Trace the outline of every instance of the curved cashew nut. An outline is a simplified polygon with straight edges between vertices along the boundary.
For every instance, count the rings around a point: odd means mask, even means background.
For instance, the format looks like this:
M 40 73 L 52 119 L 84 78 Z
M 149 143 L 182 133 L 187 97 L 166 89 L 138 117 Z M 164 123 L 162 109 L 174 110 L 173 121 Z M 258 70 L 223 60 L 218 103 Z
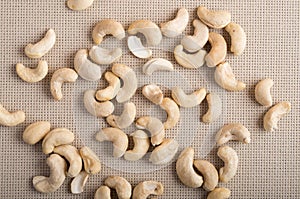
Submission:
M 48 52 L 49 52 L 54 45 L 56 40 L 56 35 L 53 29 L 49 29 L 45 35 L 43 39 L 42 39 L 38 42 L 34 44 L 28 44 L 25 48 L 25 54 L 30 58 L 40 58 L 46 54 Z
M 176 103 L 180 106 L 187 108 L 193 107 L 198 105 L 205 99 L 206 93 L 206 89 L 204 88 L 202 88 L 193 92 L 193 93 L 189 95 L 185 94 L 183 90 L 179 87 L 174 87 L 172 90 L 172 97 Z
M 242 82 L 237 80 L 234 75 L 232 69 L 227 61 L 223 63 L 218 65 L 216 68 L 214 75 L 215 80 L 218 85 L 223 88 L 229 91 L 240 91 L 246 88 L 246 84 Z
M 159 71 L 173 71 L 174 69 L 173 64 L 169 61 L 165 59 L 161 58 L 154 58 L 145 63 L 142 69 L 144 74 L 148 75 L 152 75 L 154 72 Z
M 267 78 L 262 80 L 256 85 L 255 90 L 255 98 L 257 102 L 264 106 L 271 106 L 273 102 L 272 101 L 271 90 L 270 92 L 272 85 L 273 87 L 274 83 L 272 79 Z
M 229 24 L 231 20 L 231 15 L 228 11 L 220 10 L 217 11 L 209 10 L 205 7 L 204 6 L 200 6 L 197 10 L 197 14 L 201 21 L 211 28 L 219 29 L 223 28 Z
M 220 97 L 215 93 L 209 93 L 206 97 L 206 99 L 208 103 L 208 111 L 203 115 L 202 120 L 202 121 L 206 123 L 210 123 L 216 121 L 220 116 L 222 112 L 222 101 Z
M 0 103 L 0 125 L 7 126 L 15 126 L 19 124 L 24 122 L 25 120 L 25 113 L 23 111 L 19 111 L 11 112 L 7 111 Z
M 119 158 L 123 156 L 127 149 L 128 145 L 128 138 L 126 134 L 121 130 L 117 128 L 104 128 L 97 133 L 95 138 L 100 142 L 107 141 L 109 141 L 113 143 L 113 156 L 117 158 Z
M 187 186 L 192 188 L 196 188 L 201 187 L 203 183 L 203 179 L 202 176 L 198 175 L 195 171 L 193 167 L 194 149 L 190 147 L 188 147 L 183 150 L 179 156 L 176 163 L 176 171 L 179 178 L 182 183 Z
M 273 132 L 276 129 L 278 129 L 278 121 L 285 115 L 291 111 L 291 103 L 289 102 L 287 102 L 283 101 L 285 102 L 280 102 L 275 105 L 270 109 L 268 111 L 264 116 L 263 121 L 264 129 L 269 132 Z
M 100 172 L 101 170 L 101 163 L 98 157 L 89 147 L 85 146 L 79 150 L 79 152 L 83 161 L 84 167 L 84 169 L 87 173 L 92 174 L 96 174 Z
M 101 47 L 95 46 L 94 46 L 90 49 L 89 54 L 89 55 L 94 62 L 101 65 L 102 64 L 110 64 L 119 60 L 122 55 L 122 49 L 120 48 L 110 49 L 106 49 Z
M 111 199 L 110 192 L 111 194 L 110 188 L 106 186 L 100 186 L 96 191 L 94 197 L 94 199 Z
M 97 100 L 101 101 L 105 101 L 113 99 L 116 96 L 120 89 L 121 85 L 120 79 L 115 75 L 111 72 L 107 71 L 104 76 L 107 81 L 109 84 L 109 86 L 104 89 L 99 90 L 97 91 L 95 96 Z
M 219 176 L 218 177 L 218 172 L 213 164 L 205 160 L 195 160 L 194 163 L 195 168 L 200 172 L 204 179 L 203 188 L 207 191 L 211 191 L 215 189 L 215 188 L 218 184 Z
M 224 163 L 224 167 L 220 168 L 219 173 L 219 175 L 220 181 L 226 183 L 234 177 L 236 173 L 238 166 L 238 157 L 236 151 L 232 148 L 228 146 L 223 146 L 219 147 L 217 154 L 219 157 Z
M 33 183 L 34 188 L 38 191 L 44 193 L 50 193 L 56 191 L 63 183 L 65 179 L 66 178 L 65 173 L 67 166 L 66 162 L 63 158 L 56 154 L 52 154 L 48 157 L 46 162 L 50 169 L 50 175 L 49 177 L 41 176 L 35 176 L 32 181 Z
M 109 115 L 106 119 L 107 123 L 113 127 L 122 129 L 125 128 L 129 127 L 134 121 L 136 114 L 136 108 L 135 104 L 131 102 L 128 102 L 124 104 L 124 109 L 121 115 L 120 116 L 114 115 Z
M 74 82 L 77 80 L 78 76 L 76 72 L 72 69 L 68 68 L 63 68 L 56 70 L 53 74 L 50 83 L 50 90 L 52 95 L 55 100 L 61 100 L 63 96 L 62 93 L 62 87 L 63 83 L 67 82 L 69 83 Z
M 92 32 L 92 36 L 95 44 L 99 45 L 103 40 L 103 38 L 107 35 L 111 35 L 118 39 L 119 40 L 123 39 L 125 36 L 125 31 L 121 23 L 118 22 L 112 19 L 105 19 L 100 21 L 99 21 L 94 28 Z
M 250 133 L 247 128 L 242 125 L 243 124 L 236 123 L 232 123 L 230 124 L 224 125 L 217 133 L 215 138 L 218 146 L 222 145 L 226 143 L 231 140 L 236 140 L 246 144 L 250 143 L 251 139 L 250 137 Z
M 172 99 L 168 98 L 163 98 L 162 103 L 160 105 L 161 108 L 166 111 L 167 115 L 168 116 L 166 121 L 163 124 L 165 129 L 170 129 L 174 127 L 179 121 L 180 117 L 180 111 L 178 105 Z
M 231 47 L 230 51 L 234 53 L 234 55 L 241 55 L 243 52 L 246 46 L 246 35 L 243 29 L 240 25 L 233 22 L 232 22 L 228 24 L 225 29 L 229 34 L 231 38 Z
M 39 61 L 38 66 L 35 68 L 29 68 L 25 67 L 22 63 L 18 63 L 16 66 L 16 71 L 19 77 L 24 81 L 30 83 L 35 83 L 40 81 L 45 78 L 45 77 L 48 73 L 48 66 L 47 61 Z
M 117 176 L 111 176 L 107 178 L 104 183 L 108 186 L 108 187 L 116 189 L 117 194 L 119 199 L 130 199 L 131 195 L 131 192 L 132 188 L 129 182 L 124 178 Z
M 72 10 L 79 11 L 84 10 L 91 6 L 93 4 L 94 0 L 68 0 L 67 2 L 67 6 Z
M 160 24 L 162 34 L 167 37 L 175 37 L 180 35 L 185 29 L 188 23 L 189 19 L 189 15 L 188 11 L 184 8 L 180 8 L 177 13 L 176 17 L 173 20 L 163 23 Z
M 147 199 L 149 195 L 162 195 L 164 190 L 162 183 L 155 181 L 144 181 L 142 182 L 141 182 L 134 188 L 132 196 L 133 199 Z
M 152 84 L 148 84 L 150 85 L 145 85 L 142 90 L 142 93 L 148 100 L 157 105 L 161 104 L 163 100 L 163 94 L 161 90 L 158 85 Z
M 37 122 L 33 123 L 26 127 L 26 128 L 23 133 L 23 141 L 29 144 L 33 145 L 37 143 L 45 137 L 50 130 L 50 126 L 51 126 L 49 122 L 43 121 L 39 121 L 41 122 Z
M 192 69 L 196 69 L 204 65 L 205 61 L 205 57 L 207 54 L 208 53 L 204 50 L 199 50 L 197 53 L 193 54 L 188 54 L 183 51 L 183 45 L 177 45 L 174 50 L 174 56 L 179 65 L 183 66 L 185 68 Z
M 231 192 L 229 189 L 225 188 L 221 187 L 223 188 L 216 188 L 208 194 L 208 195 L 207 199 L 228 199 L 230 197 L 231 193 Z
M 95 98 L 96 90 L 94 90 L 90 89 L 90 90 L 85 91 L 84 96 L 84 105 L 87 111 L 91 114 L 97 117 L 106 117 L 113 113 L 114 109 L 114 106 L 112 102 L 110 101 L 101 102 L 97 102 Z
M 72 181 L 71 184 L 71 192 L 74 194 L 78 194 L 82 193 L 85 185 L 88 179 L 89 175 L 86 171 L 82 170 L 84 171 L 82 171 L 77 175 L 75 177 Z
M 225 40 L 223 36 L 219 34 L 214 32 L 210 32 L 209 35 L 209 39 L 208 39 L 211 46 L 211 50 L 209 52 L 205 57 L 205 60 L 208 67 L 214 67 L 221 63 L 225 61 L 225 58 L 227 54 L 227 45 Z
M 152 151 L 149 161 L 153 163 L 154 164 L 165 164 L 169 162 L 173 159 L 176 154 L 178 150 L 179 145 L 177 141 L 173 139 L 165 139 L 161 144 Z
M 135 36 L 129 36 L 127 42 L 128 47 L 130 51 L 131 51 L 133 55 L 139 58 L 145 59 L 151 57 L 152 55 L 152 50 L 148 49 L 149 48 L 144 47 L 140 39 L 141 38 L 139 38 Z
M 132 150 L 130 150 L 126 151 L 123 158 L 129 161 L 136 161 L 142 158 L 147 152 L 150 146 L 150 141 L 148 136 L 145 132 L 141 130 L 138 130 L 129 135 L 133 137 L 134 146 Z
M 123 64 L 114 64 L 112 67 L 112 72 L 116 75 L 121 78 L 123 82 L 123 86 L 120 89 L 116 97 L 117 102 L 122 103 L 128 101 L 135 93 L 137 89 L 137 78 L 135 72 L 129 67 Z
M 138 20 L 129 25 L 128 32 L 131 35 L 136 35 L 134 34 L 140 33 L 144 35 L 146 39 L 148 45 L 153 46 L 159 45 L 162 39 L 162 35 L 159 27 L 153 22 L 149 20 Z

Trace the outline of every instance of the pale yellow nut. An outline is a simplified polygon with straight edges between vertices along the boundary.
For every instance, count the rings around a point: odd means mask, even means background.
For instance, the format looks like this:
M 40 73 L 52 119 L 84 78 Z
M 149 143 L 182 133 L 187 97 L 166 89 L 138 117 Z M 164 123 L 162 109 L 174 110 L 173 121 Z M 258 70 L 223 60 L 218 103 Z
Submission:
M 68 0 L 67 2 L 67 6 L 72 10 L 79 11 L 84 10 L 91 6 L 93 4 L 94 0 Z
M 229 34 L 231 38 L 231 46 L 230 51 L 234 53 L 234 55 L 241 55 L 243 52 L 246 46 L 246 35 L 243 29 L 240 25 L 233 22 L 232 22 L 228 24 L 225 29 Z
M 125 178 L 117 176 L 111 176 L 107 178 L 106 179 L 104 182 L 105 185 L 116 190 L 117 194 L 119 199 L 130 199 L 131 195 L 132 188 L 130 184 Z
M 134 146 L 132 150 L 127 150 L 124 155 L 124 159 L 130 161 L 136 161 L 142 158 L 147 152 L 150 146 L 150 141 L 149 136 L 145 132 L 141 130 L 138 130 L 129 135 L 133 137 Z
M 120 89 L 121 85 L 120 79 L 115 75 L 113 73 L 108 71 L 109 72 L 106 72 L 104 76 L 106 80 L 109 84 L 109 86 L 103 89 L 97 91 L 95 96 L 97 100 L 102 101 L 107 101 L 112 99 L 116 96 Z
M 7 111 L 0 103 L 0 125 L 12 127 L 24 122 L 25 120 L 25 113 L 23 111 L 19 111 L 11 112 Z
M 272 99 L 271 92 L 271 88 L 274 84 L 273 80 L 269 78 L 266 78 L 257 83 L 257 85 L 255 87 L 255 98 L 258 103 L 264 106 L 271 106 L 273 102 Z
M 163 124 L 165 129 L 170 129 L 176 126 L 176 125 L 179 121 L 180 117 L 180 111 L 178 106 L 175 101 L 174 101 L 170 98 L 163 98 L 162 103 L 160 105 L 161 108 L 166 111 L 167 115 L 167 119 L 166 120 Z
M 203 188 L 208 191 L 211 191 L 215 189 L 215 188 L 218 184 L 219 176 L 218 177 L 218 172 L 213 164 L 205 160 L 195 160 L 194 163 L 195 168 L 200 172 L 204 179 Z
M 111 195 L 110 194 L 111 192 L 109 187 L 103 185 L 99 187 L 96 191 L 94 197 L 94 199 L 111 199 Z
M 41 122 L 37 122 L 33 123 L 26 127 L 26 128 L 23 133 L 23 141 L 27 143 L 33 145 L 37 143 L 45 137 L 50 130 L 51 125 L 50 124 L 49 122 L 45 121 L 39 121 Z
M 211 123 L 215 121 L 219 118 L 222 113 L 222 101 L 220 97 L 215 93 L 211 93 L 207 94 L 206 98 L 208 105 L 208 111 L 203 115 L 202 120 L 203 122 L 207 123 Z
M 136 114 L 136 107 L 134 103 L 132 102 L 128 102 L 124 104 L 124 109 L 121 115 L 109 115 L 106 119 L 107 123 L 111 126 L 117 128 L 123 129 L 128 127 L 134 122 Z
M 211 46 L 211 49 L 205 57 L 205 60 L 208 67 L 214 67 L 221 63 L 225 61 L 225 58 L 227 54 L 227 45 L 225 40 L 223 36 L 219 34 L 214 32 L 210 32 L 209 34 L 209 38 L 208 40 Z
M 250 142 L 251 140 L 250 135 L 251 137 L 250 133 L 246 127 L 239 123 L 229 123 L 231 124 L 224 125 L 217 133 L 215 137 L 218 146 L 219 146 L 224 144 L 231 140 L 236 140 L 245 144 L 251 143 Z
M 110 49 L 106 49 L 101 47 L 95 46 L 94 46 L 90 49 L 89 54 L 90 58 L 96 63 L 102 65 L 111 64 L 117 61 L 121 58 L 122 54 L 122 49 L 120 48 Z
M 223 28 L 230 23 L 231 19 L 231 14 L 227 11 L 223 10 L 219 10 L 213 11 L 215 10 L 209 10 L 205 7 L 203 6 L 199 6 L 197 10 L 197 14 L 201 21 L 211 28 L 219 29 Z
M 224 162 L 224 167 L 221 167 L 219 170 L 219 175 L 220 181 L 226 183 L 230 181 L 236 174 L 238 166 L 238 161 L 239 163 L 238 157 L 236 151 L 232 148 L 228 146 L 223 146 L 219 147 L 217 154 L 220 159 Z
M 48 73 L 48 65 L 46 61 L 39 61 L 38 66 L 35 68 L 29 68 L 25 67 L 22 63 L 18 63 L 16 66 L 16 71 L 19 77 L 24 81 L 30 83 L 35 83 L 40 81 L 45 78 L 45 77 Z
M 101 170 L 101 163 L 98 157 L 89 147 L 85 146 L 79 150 L 82 160 L 83 160 L 84 168 L 85 171 L 90 174 L 96 174 L 100 172 Z
M 162 90 L 159 88 L 160 87 L 154 84 L 148 84 L 150 85 L 145 85 L 142 89 L 142 93 L 148 100 L 157 105 L 161 104 L 163 99 L 163 95 Z
M 163 184 L 159 182 L 155 181 L 145 181 L 141 182 L 134 188 L 132 196 L 132 199 L 147 199 L 149 195 L 156 195 L 158 196 L 163 194 L 164 190 Z
M 184 91 L 179 87 L 174 87 L 172 90 L 172 97 L 177 104 L 182 107 L 189 108 L 194 107 L 198 105 L 205 99 L 206 93 L 206 89 L 204 88 L 199 89 L 188 95 L 184 93 Z
M 208 194 L 208 195 L 207 199 L 228 199 L 230 197 L 231 193 L 231 191 L 229 189 L 221 187 L 222 188 L 216 188 Z

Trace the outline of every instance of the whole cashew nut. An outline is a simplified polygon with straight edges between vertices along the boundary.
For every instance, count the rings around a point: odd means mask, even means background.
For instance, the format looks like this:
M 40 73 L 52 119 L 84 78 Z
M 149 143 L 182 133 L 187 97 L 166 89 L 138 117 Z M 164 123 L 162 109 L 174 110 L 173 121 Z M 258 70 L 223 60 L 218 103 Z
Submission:
M 231 140 L 236 140 L 246 144 L 250 143 L 251 139 L 250 137 L 250 133 L 246 127 L 239 123 L 229 123 L 231 124 L 224 125 L 217 133 L 215 138 L 218 146 L 222 145 L 226 143 Z
M 104 183 L 109 187 L 112 188 L 116 189 L 117 194 L 119 199 L 130 199 L 131 195 L 132 188 L 129 182 L 124 178 L 117 176 L 111 176 L 107 178 Z
M 228 11 L 220 10 L 217 11 L 209 10 L 205 7 L 204 6 L 200 6 L 197 10 L 197 14 L 201 21 L 211 28 L 219 29 L 223 28 L 229 24 L 231 20 L 231 15 Z
M 120 116 L 116 115 L 109 115 L 106 119 L 107 123 L 113 127 L 122 129 L 125 128 L 129 127 L 134 121 L 136 114 L 136 107 L 134 103 L 132 102 L 128 102 L 124 104 L 124 109 L 121 115 Z
M 222 113 L 222 101 L 220 97 L 215 93 L 209 93 L 206 97 L 206 98 L 208 105 L 208 111 L 203 115 L 202 120 L 203 122 L 207 123 L 211 123 L 215 121 L 219 118 Z
M 101 47 L 95 46 L 94 46 L 90 49 L 89 54 L 90 58 L 96 63 L 101 65 L 104 64 L 110 64 L 119 60 L 122 55 L 122 49 L 120 48 L 110 49 L 106 49 Z
M 84 191 L 84 187 L 89 177 L 89 174 L 85 171 L 84 170 L 82 171 L 77 175 L 75 177 L 72 181 L 71 184 L 71 192 L 74 194 L 79 194 L 83 192 Z
M 225 40 L 223 36 L 219 34 L 214 32 L 211 32 L 210 31 L 208 40 L 211 46 L 211 50 L 209 52 L 205 57 L 205 60 L 208 67 L 214 67 L 221 63 L 225 61 L 225 58 L 227 54 L 227 45 Z
M 0 103 L 0 125 L 7 126 L 12 127 L 10 126 L 15 126 L 19 124 L 24 122 L 25 120 L 25 113 L 23 111 L 19 111 L 11 112 L 7 111 Z
M 228 146 L 223 146 L 219 147 L 217 154 L 219 157 L 224 163 L 224 167 L 220 168 L 219 173 L 219 177 L 221 182 L 227 183 L 229 181 L 235 176 L 238 166 L 238 157 L 236 151 L 232 148 Z
M 164 190 L 162 183 L 155 181 L 144 181 L 142 182 L 141 182 L 134 188 L 132 196 L 132 199 L 147 199 L 149 195 L 162 195 Z
M 113 99 L 116 96 L 120 89 L 121 85 L 120 79 L 115 75 L 111 72 L 107 71 L 104 76 L 106 80 L 109 84 L 109 86 L 104 89 L 103 89 L 97 91 L 95 96 L 97 100 L 101 101 L 105 101 Z
M 110 192 L 111 194 L 110 188 L 106 186 L 102 185 L 104 186 L 100 186 L 96 191 L 94 197 L 94 199 L 111 199 Z
M 23 133 L 23 141 L 29 144 L 33 145 L 37 143 L 45 137 L 50 130 L 50 126 L 51 126 L 49 122 L 43 121 L 39 121 L 41 122 L 37 122 L 33 123 L 26 127 L 26 128 Z
M 153 163 L 154 164 L 165 164 L 169 162 L 173 159 L 176 154 L 178 150 L 179 145 L 177 141 L 173 139 L 165 139 L 161 144 L 152 151 L 149 161 Z
M 100 172 L 101 170 L 101 163 L 98 157 L 89 147 L 85 146 L 79 150 L 79 152 L 83 161 L 84 167 L 84 169 L 87 173 L 92 174 L 96 174 Z
M 234 53 L 234 55 L 241 55 L 243 52 L 246 46 L 246 35 L 243 29 L 240 25 L 233 22 L 232 22 L 228 24 L 225 29 L 229 34 L 231 38 L 231 47 L 230 51 Z
M 268 78 L 262 80 L 256 85 L 255 90 L 255 98 L 258 103 L 264 106 L 271 106 L 273 102 L 272 99 L 271 92 L 271 88 L 274 84 L 273 80 Z
M 30 83 L 35 83 L 40 81 L 45 78 L 45 77 L 48 73 L 48 66 L 47 61 L 39 61 L 38 66 L 35 68 L 29 68 L 25 67 L 22 63 L 18 63 L 16 66 L 16 71 L 19 77 L 24 81 Z
M 229 189 L 221 187 L 222 188 L 216 188 L 208 194 L 208 195 L 207 199 L 228 199 L 230 197 L 231 193 L 231 191 Z
M 93 4 L 94 0 L 68 0 L 67 2 L 67 6 L 72 10 L 79 11 L 84 10 L 91 6 Z
M 179 87 L 174 87 L 172 90 L 172 97 L 177 104 L 182 107 L 189 108 L 199 105 L 205 98 L 206 94 L 206 90 L 205 88 L 201 88 L 201 89 L 195 91 L 189 95 L 185 94 L 183 90 Z
M 174 69 L 173 64 L 169 61 L 165 59 L 161 58 L 155 58 L 151 59 L 147 62 L 144 64 L 142 69 L 144 74 L 148 75 L 152 75 L 154 72 L 159 71 L 173 71 Z
M 207 54 L 208 53 L 204 50 L 199 50 L 197 53 L 193 54 L 189 54 L 185 53 L 183 49 L 183 45 L 177 45 L 174 50 L 174 56 L 178 64 L 184 67 L 185 68 L 191 69 L 195 69 L 199 68 L 204 65 L 205 61 L 205 57 Z
M 154 84 L 148 84 L 150 85 L 145 85 L 142 90 L 142 93 L 148 100 L 157 105 L 161 104 L 163 100 L 163 95 L 162 90 L 159 88 L 160 87 Z
M 207 191 L 211 191 L 215 189 L 215 188 L 218 184 L 219 176 L 218 177 L 218 172 L 213 164 L 205 160 L 195 160 L 194 163 L 195 168 L 200 172 L 204 179 L 203 188 Z
M 133 137 L 134 146 L 132 150 L 127 150 L 124 155 L 124 159 L 130 161 L 136 161 L 142 158 L 147 152 L 150 146 L 150 141 L 148 136 L 145 132 L 141 130 L 138 130 L 129 135 Z
M 146 59 L 152 56 L 152 50 L 148 49 L 149 48 L 144 47 L 141 41 L 141 39 L 135 36 L 129 36 L 127 42 L 128 47 L 130 51 L 135 56 L 142 59 Z
M 174 127 L 179 121 L 180 117 L 180 111 L 178 105 L 172 99 L 168 98 L 163 98 L 162 103 L 160 105 L 161 108 L 166 111 L 167 115 L 167 119 L 163 124 L 165 129 L 170 129 Z

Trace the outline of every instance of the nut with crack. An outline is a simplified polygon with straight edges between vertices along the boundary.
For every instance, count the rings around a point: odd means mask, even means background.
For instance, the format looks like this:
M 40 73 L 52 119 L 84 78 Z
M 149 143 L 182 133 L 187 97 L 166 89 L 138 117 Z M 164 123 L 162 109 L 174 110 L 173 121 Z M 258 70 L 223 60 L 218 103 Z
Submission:
M 155 181 L 144 181 L 142 182 L 141 182 L 134 188 L 132 196 L 132 199 L 147 199 L 149 195 L 162 195 L 164 190 L 162 183 Z
M 163 94 L 161 90 L 158 85 L 152 84 L 148 84 L 150 85 L 145 85 L 142 90 L 142 93 L 148 100 L 157 105 L 160 105 L 162 103 L 163 99 Z
M 74 194 L 79 194 L 83 192 L 84 191 L 84 187 L 89 177 L 89 174 L 85 171 L 84 170 L 82 171 L 77 175 L 75 177 L 72 181 L 71 184 L 71 192 Z
M 79 150 L 82 160 L 83 160 L 84 168 L 85 171 L 90 174 L 96 174 L 100 172 L 101 170 L 101 163 L 98 157 L 89 147 L 85 146 Z

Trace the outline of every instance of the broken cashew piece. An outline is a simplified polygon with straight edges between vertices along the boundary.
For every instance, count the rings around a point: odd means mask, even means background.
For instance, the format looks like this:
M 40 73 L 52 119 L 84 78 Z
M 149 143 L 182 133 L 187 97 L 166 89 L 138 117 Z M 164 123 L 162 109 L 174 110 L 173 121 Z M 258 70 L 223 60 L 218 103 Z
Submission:
M 211 50 L 209 52 L 205 57 L 205 60 L 208 67 L 214 67 L 221 63 L 225 61 L 225 58 L 227 54 L 227 45 L 225 40 L 223 36 L 219 34 L 214 32 L 210 32 L 209 35 L 209 39 L 208 39 L 211 46 Z
M 224 163 L 224 167 L 220 168 L 219 173 L 219 177 L 221 182 L 227 183 L 229 181 L 235 176 L 238 166 L 238 157 L 236 151 L 232 148 L 228 146 L 223 146 L 219 147 L 217 154 L 219 157 Z
M 225 29 L 229 34 L 231 38 L 231 46 L 230 51 L 234 53 L 234 55 L 241 55 L 243 52 L 246 46 L 246 35 L 243 29 L 240 25 L 233 22 L 232 22 L 228 24 Z
M 96 63 L 101 65 L 104 64 L 110 64 L 119 60 L 122 55 L 122 49 L 120 48 L 110 49 L 106 49 L 101 47 L 95 46 L 94 46 L 90 49 L 89 54 L 90 58 Z
M 94 199 L 111 199 L 110 192 L 111 194 L 110 188 L 106 186 L 102 185 L 104 186 L 100 186 L 96 191 L 94 197 Z
M 220 97 L 215 93 L 209 93 L 206 97 L 206 98 L 208 105 L 208 111 L 203 115 L 202 120 L 203 122 L 207 123 L 211 123 L 217 120 L 220 116 L 222 112 L 222 101 Z
M 84 10 L 91 6 L 93 4 L 94 0 L 68 0 L 67 2 L 67 6 L 72 10 L 79 11 Z
M 84 187 L 88 179 L 89 175 L 86 171 L 82 170 L 84 171 L 82 171 L 72 180 L 71 185 L 71 192 L 74 194 L 79 194 L 83 192 L 84 191 Z
M 149 48 L 144 47 L 140 39 L 141 38 L 139 38 L 135 36 L 129 36 L 127 42 L 127 43 L 129 49 L 132 53 L 135 56 L 142 59 L 146 59 L 152 56 L 152 50 L 148 49 Z
M 201 21 L 211 28 L 219 29 L 223 28 L 229 24 L 231 20 L 231 15 L 228 11 L 220 10 L 217 11 L 209 10 L 205 7 L 204 6 L 200 6 L 197 10 L 197 14 Z
M 132 150 L 130 150 L 126 151 L 124 155 L 124 159 L 130 161 L 136 161 L 142 158 L 147 152 L 150 146 L 150 141 L 148 136 L 145 132 L 141 130 L 138 130 L 129 135 L 133 137 L 134 146 Z
M 200 50 L 196 53 L 194 54 L 188 54 L 183 51 L 183 45 L 179 45 L 175 47 L 174 52 L 174 56 L 178 64 L 184 67 L 185 68 L 191 69 L 195 69 L 199 68 L 204 65 L 205 61 L 205 57 L 207 54 L 208 53 L 204 50 Z
M 25 143 L 33 145 L 37 143 L 45 137 L 50 130 L 50 126 L 51 126 L 49 122 L 43 121 L 39 121 L 41 122 L 37 122 L 33 123 L 26 127 L 26 128 L 23 133 L 23 140 Z
M 174 87 L 172 90 L 172 97 L 177 104 L 182 107 L 189 108 L 199 105 L 205 98 L 206 94 L 206 90 L 205 88 L 201 88 L 201 89 L 195 91 L 189 95 L 185 94 L 183 90 L 179 87 Z
M 211 191 L 215 189 L 215 188 L 218 184 L 219 176 L 218 177 L 218 172 L 213 164 L 205 160 L 195 160 L 194 163 L 195 168 L 200 172 L 204 179 L 203 188 L 207 191 Z
M 141 182 L 134 188 L 132 196 L 132 199 L 147 199 L 149 195 L 162 195 L 164 190 L 162 183 L 155 181 L 144 181 L 142 182 Z
M 165 164 L 169 162 L 173 159 L 176 154 L 178 150 L 179 145 L 177 141 L 174 139 L 165 139 L 161 144 L 152 151 L 149 161 L 157 165 Z
M 114 188 L 116 191 L 119 199 L 130 199 L 131 195 L 132 188 L 129 182 L 124 178 L 117 176 L 111 176 L 107 178 L 106 179 L 104 183 L 107 186 L 111 188 Z
M 135 104 L 131 102 L 128 102 L 124 104 L 124 109 L 121 115 L 120 116 L 116 115 L 109 115 L 106 119 L 107 123 L 113 127 L 122 129 L 125 128 L 129 127 L 134 121 L 136 114 L 136 108 Z
M 267 78 L 262 80 L 256 85 L 255 90 L 255 98 L 258 103 L 264 106 L 271 106 L 273 102 L 272 99 L 271 92 L 271 88 L 274 84 L 273 80 L 269 78 Z
M 120 89 L 121 85 L 120 79 L 115 75 L 111 72 L 107 71 L 104 76 L 106 80 L 109 84 L 109 86 L 104 89 L 99 90 L 97 91 L 95 96 L 97 100 L 102 101 L 107 101 L 112 99 L 116 96 Z
M 25 67 L 22 63 L 18 63 L 16 66 L 16 71 L 19 77 L 24 81 L 30 83 L 35 83 L 40 81 L 45 78 L 45 77 L 48 73 L 48 65 L 46 61 L 39 61 L 38 66 L 35 68 L 29 68 Z
M 101 163 L 98 157 L 89 147 L 85 146 L 79 150 L 82 160 L 83 160 L 84 168 L 85 171 L 90 174 L 96 174 L 100 172 L 101 170 Z
M 216 188 L 208 194 L 208 195 L 207 199 L 228 199 L 230 197 L 231 193 L 231 191 L 229 189 L 221 187 L 222 188 Z
M 246 127 L 239 123 L 229 123 L 231 124 L 224 125 L 217 133 L 215 138 L 218 146 L 222 145 L 226 143 L 231 140 L 236 140 L 246 144 L 250 143 L 251 139 L 250 137 L 250 133 Z
M 275 105 L 270 109 L 268 111 L 264 116 L 263 121 L 264 129 L 269 132 L 273 132 L 274 130 L 278 129 L 278 123 L 281 118 L 285 115 L 291 111 L 291 104 L 290 102 L 282 101 L 284 102 L 280 102 Z
M 12 127 L 24 122 L 25 120 L 25 113 L 23 111 L 19 111 L 11 112 L 7 111 L 0 103 L 0 125 Z
M 152 75 L 154 72 L 159 71 L 173 71 L 174 69 L 173 64 L 169 61 L 165 59 L 161 58 L 154 58 L 145 63 L 142 69 L 144 74 L 148 75 Z
M 167 115 L 167 119 L 163 124 L 165 129 L 170 129 L 174 127 L 179 121 L 180 117 L 180 111 L 178 105 L 177 106 L 176 102 L 169 98 L 163 98 L 162 103 L 160 105 L 161 108 L 166 111 Z
M 142 90 L 142 93 L 148 100 L 157 105 L 161 104 L 163 100 L 163 94 L 161 90 L 158 85 L 152 84 L 148 84 L 150 85 L 145 85 Z
M 38 42 L 34 44 L 28 44 L 25 48 L 25 54 L 30 58 L 40 58 L 46 54 L 48 52 L 49 52 L 54 45 L 56 40 L 56 35 L 53 29 L 49 29 L 45 35 L 43 39 L 42 39 Z

